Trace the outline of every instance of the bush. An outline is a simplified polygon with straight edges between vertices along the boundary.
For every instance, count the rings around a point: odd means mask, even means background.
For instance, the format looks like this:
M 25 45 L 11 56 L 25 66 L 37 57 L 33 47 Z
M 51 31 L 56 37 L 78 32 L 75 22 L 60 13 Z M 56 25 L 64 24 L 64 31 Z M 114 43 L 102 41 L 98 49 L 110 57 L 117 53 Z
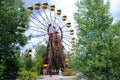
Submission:
M 73 69 L 67 68 L 66 68 L 63 73 L 64 76 L 74 76 L 75 75 L 75 71 L 71 70 Z
M 20 72 L 18 72 L 19 76 L 16 80 L 20 80 L 18 79 L 23 80 L 32 80 L 30 79 L 35 80 L 37 79 L 37 72 L 26 71 L 24 70 Z
M 30 74 L 30 78 L 34 79 L 35 80 L 37 79 L 37 72 L 31 72 Z
M 5 67 L 1 64 L 0 65 L 0 80 L 5 79 L 1 76 L 3 76 L 5 71 Z

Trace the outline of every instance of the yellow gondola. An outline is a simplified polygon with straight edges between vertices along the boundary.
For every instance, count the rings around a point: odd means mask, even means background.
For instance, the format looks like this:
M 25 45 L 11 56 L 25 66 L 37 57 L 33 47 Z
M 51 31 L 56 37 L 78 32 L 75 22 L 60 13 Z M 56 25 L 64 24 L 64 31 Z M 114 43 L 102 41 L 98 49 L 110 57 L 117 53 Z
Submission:
M 70 35 L 74 35 L 74 32 L 70 32 Z
M 47 64 L 43 64 L 43 67 L 47 67 L 48 65 Z
M 71 43 L 75 43 L 75 40 L 71 40 Z
M 70 28 L 71 27 L 71 23 L 69 23 L 71 22 L 67 23 L 67 27 Z
M 68 57 L 66 60 L 67 61 L 69 61 Z
M 55 73 L 58 71 L 55 69 L 53 69 L 52 72 Z
M 50 8 L 51 11 L 54 11 L 55 9 L 55 5 L 51 5 Z
M 71 50 L 74 50 L 76 48 L 71 48 Z
M 71 43 L 73 47 L 74 45 L 75 47 L 75 43 Z
M 70 32 L 74 32 L 74 30 L 70 30 Z
M 25 55 L 26 58 L 31 58 L 31 54 L 28 53 L 26 54 Z
M 33 8 L 34 7 L 30 6 L 27 8 L 27 12 L 30 14 L 34 13 L 33 12 Z
M 70 35 L 74 35 L 74 30 L 70 30 Z
M 42 6 L 43 9 L 47 9 L 48 5 L 47 1 L 46 3 L 45 1 Z
M 74 53 L 73 52 L 69 52 L 70 55 Z
M 68 62 L 64 64 L 70 64 Z
M 57 10 L 57 15 L 61 15 L 61 10 Z
M 36 2 L 35 5 L 34 9 L 35 7 L 35 10 L 39 10 L 40 8 L 40 2 Z
M 67 20 L 67 16 L 62 16 L 62 20 L 65 21 Z
M 32 52 L 32 50 L 31 49 L 27 49 L 26 52 Z
M 75 37 L 72 37 L 72 40 L 75 40 Z
M 69 57 L 70 59 L 74 57 L 72 56 Z
M 75 47 L 74 43 L 73 45 L 72 43 L 72 47 Z
M 30 53 L 28 58 L 31 58 L 32 55 Z

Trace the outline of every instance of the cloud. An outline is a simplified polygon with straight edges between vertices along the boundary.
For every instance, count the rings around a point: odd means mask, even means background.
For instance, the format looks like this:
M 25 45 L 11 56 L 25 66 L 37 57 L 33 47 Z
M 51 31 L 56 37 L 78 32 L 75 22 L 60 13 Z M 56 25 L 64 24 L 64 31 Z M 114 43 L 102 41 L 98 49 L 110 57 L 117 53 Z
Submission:
M 63 13 L 67 15 L 69 20 L 73 22 L 74 22 L 73 15 L 73 14 L 76 10 L 75 2 L 76 4 L 77 0 L 50 0 L 51 3 L 57 5 L 55 6 L 59 9 L 62 9 Z M 119 20 L 118 19 L 120 20 L 120 11 L 119 7 L 120 3 L 120 0 L 110 0 L 111 4 L 110 7 L 110 11 L 115 20 Z
M 119 8 L 120 4 L 120 0 L 110 0 L 111 4 L 110 8 L 110 12 L 111 12 L 113 17 L 114 17 L 115 20 L 120 20 L 120 9 Z

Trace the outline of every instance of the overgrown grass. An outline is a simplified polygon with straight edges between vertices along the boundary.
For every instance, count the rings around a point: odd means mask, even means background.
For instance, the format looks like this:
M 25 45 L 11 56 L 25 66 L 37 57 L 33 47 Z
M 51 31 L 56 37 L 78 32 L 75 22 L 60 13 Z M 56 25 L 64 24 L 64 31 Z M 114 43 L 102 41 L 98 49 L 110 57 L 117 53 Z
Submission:
M 16 80 L 36 80 L 37 78 L 37 72 L 26 71 L 24 70 L 20 72 L 18 72 L 19 76 Z
M 76 74 L 75 71 L 71 70 L 73 69 L 67 68 L 66 68 L 63 73 L 64 76 L 74 76 Z

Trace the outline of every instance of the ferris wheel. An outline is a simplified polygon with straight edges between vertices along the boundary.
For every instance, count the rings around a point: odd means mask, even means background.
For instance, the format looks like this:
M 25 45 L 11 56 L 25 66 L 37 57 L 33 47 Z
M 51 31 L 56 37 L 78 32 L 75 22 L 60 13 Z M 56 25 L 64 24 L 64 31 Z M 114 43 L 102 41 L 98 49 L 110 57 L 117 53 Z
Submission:
M 67 67 L 65 65 L 64 57 L 63 59 L 63 53 L 73 52 L 74 50 L 75 37 L 74 36 L 74 30 L 72 28 L 71 23 L 67 20 L 67 16 L 62 14 L 62 11 L 59 9 L 56 10 L 55 7 L 55 5 L 50 5 L 46 2 L 45 2 L 41 4 L 40 2 L 36 2 L 34 6 L 33 8 L 33 6 L 29 6 L 27 9 L 29 14 L 29 20 L 30 20 L 29 24 L 30 28 L 29 29 L 31 33 L 31 37 L 33 38 L 37 38 L 38 40 L 38 42 L 34 42 L 33 45 L 33 47 L 35 47 L 42 44 L 45 44 L 46 46 L 45 56 L 43 57 L 42 66 L 46 66 L 46 71 L 48 72 L 50 68 L 52 63 L 54 63 L 56 69 L 58 69 L 57 62 L 55 61 L 57 61 L 55 57 L 56 54 L 58 54 L 60 58 L 60 60 L 59 65 L 60 63 L 62 68 L 63 68 Z M 27 50 L 28 52 L 32 50 Z M 50 55 L 49 59 L 48 56 L 48 55 Z M 35 43 L 37 44 L 34 44 Z M 48 65 L 45 65 L 46 64 Z

